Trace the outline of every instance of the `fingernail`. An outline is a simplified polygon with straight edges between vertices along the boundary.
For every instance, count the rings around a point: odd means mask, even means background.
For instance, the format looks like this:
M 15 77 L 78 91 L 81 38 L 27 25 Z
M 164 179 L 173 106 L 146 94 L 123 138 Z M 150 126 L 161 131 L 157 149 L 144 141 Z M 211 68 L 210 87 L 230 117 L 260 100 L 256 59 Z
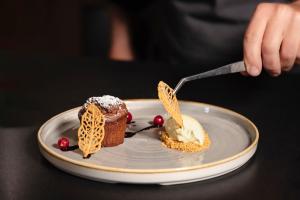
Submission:
M 249 72 L 252 76 L 258 76 L 260 72 L 260 70 L 258 68 L 254 67 L 250 67 Z

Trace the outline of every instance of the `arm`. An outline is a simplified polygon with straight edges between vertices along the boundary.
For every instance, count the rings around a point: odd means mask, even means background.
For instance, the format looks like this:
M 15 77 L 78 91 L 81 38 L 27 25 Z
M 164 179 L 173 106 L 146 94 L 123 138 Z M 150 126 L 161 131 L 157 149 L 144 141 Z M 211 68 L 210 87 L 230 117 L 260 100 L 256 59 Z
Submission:
M 298 0 L 289 4 L 269 3 L 262 3 L 258 5 L 247 28 L 244 39 L 244 60 L 247 67 L 247 72 L 249 75 L 256 76 L 260 74 L 263 67 L 271 76 L 278 76 L 283 71 L 289 71 L 295 63 L 300 63 L 300 0 Z
M 134 56 L 131 44 L 128 24 L 128 20 L 125 15 L 121 10 L 116 7 L 112 8 L 110 13 L 111 25 L 111 44 L 109 53 L 109 57 L 114 60 L 118 60 L 129 61 L 134 59 Z

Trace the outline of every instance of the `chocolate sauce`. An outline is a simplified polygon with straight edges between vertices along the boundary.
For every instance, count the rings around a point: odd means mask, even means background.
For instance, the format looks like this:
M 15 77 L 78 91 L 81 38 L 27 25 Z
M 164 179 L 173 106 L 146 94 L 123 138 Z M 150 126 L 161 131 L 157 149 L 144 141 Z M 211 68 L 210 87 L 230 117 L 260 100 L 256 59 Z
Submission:
M 77 145 L 72 145 L 74 146 L 70 146 L 64 149 L 61 150 L 63 151 L 72 151 L 77 149 L 80 147 Z
M 162 126 L 153 125 L 153 123 L 149 122 L 149 124 L 151 124 L 150 126 L 146 127 L 134 132 L 125 132 L 125 138 L 129 138 L 134 136 L 137 133 L 141 132 L 145 130 L 148 130 L 154 128 L 159 128 Z M 77 149 L 80 147 L 77 145 L 73 145 L 71 146 L 70 146 L 64 149 L 61 150 L 63 151 L 72 151 Z M 90 154 L 86 157 L 82 157 L 85 159 L 89 159 L 91 156 L 91 154 Z M 133 126 L 137 126 L 135 125 L 135 121 L 133 121 L 127 124 L 133 124 Z
M 125 132 L 125 138 L 129 138 L 135 135 L 137 133 L 133 132 Z
M 89 153 L 87 157 L 83 157 L 83 159 L 89 159 L 91 157 L 91 153 L 90 155 Z
M 61 150 L 63 151 L 72 151 L 77 149 L 80 147 L 77 145 L 72 145 L 74 146 L 70 146 L 64 149 Z M 85 159 L 87 159 L 91 157 L 91 153 L 90 155 L 89 153 L 87 157 L 82 157 Z
M 148 130 L 154 128 L 158 128 L 161 126 L 152 125 L 150 126 L 149 126 L 134 132 L 126 132 L 125 134 L 125 138 L 129 138 L 134 136 L 135 134 L 145 130 Z

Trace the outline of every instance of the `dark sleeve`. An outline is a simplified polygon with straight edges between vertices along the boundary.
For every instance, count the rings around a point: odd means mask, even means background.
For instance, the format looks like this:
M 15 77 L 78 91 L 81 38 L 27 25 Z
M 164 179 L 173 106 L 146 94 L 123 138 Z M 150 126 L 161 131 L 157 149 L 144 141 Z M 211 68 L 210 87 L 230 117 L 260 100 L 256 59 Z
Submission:
M 131 13 L 131 14 L 138 13 L 142 10 L 146 9 L 149 5 L 153 3 L 156 0 L 149 0 L 145 1 L 141 0 L 139 1 L 127 0 L 111 0 L 110 2 L 119 7 L 126 12 Z

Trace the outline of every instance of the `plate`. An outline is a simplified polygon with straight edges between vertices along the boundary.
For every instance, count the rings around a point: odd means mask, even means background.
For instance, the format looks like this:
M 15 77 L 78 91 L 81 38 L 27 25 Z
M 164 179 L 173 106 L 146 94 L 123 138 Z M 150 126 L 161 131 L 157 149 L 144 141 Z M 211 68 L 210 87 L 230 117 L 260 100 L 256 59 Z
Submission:
M 145 184 L 158 184 L 165 185 L 185 183 L 199 181 L 219 176 L 230 172 L 240 167 L 248 161 L 254 154 L 257 147 L 259 135 L 258 131 L 254 124 L 247 118 L 233 111 L 216 106 L 195 102 L 180 101 L 180 107 L 183 114 L 189 115 L 195 118 L 201 123 L 208 134 L 212 142 L 210 148 L 203 152 L 192 153 L 182 152 L 165 147 L 159 139 L 159 129 L 152 129 L 141 132 L 130 138 L 125 138 L 124 143 L 115 147 L 106 147 L 94 154 L 88 159 L 83 159 L 82 155 L 79 149 L 73 151 L 63 152 L 57 148 L 56 143 L 60 137 L 65 136 L 70 139 L 70 144 L 76 144 L 77 139 L 77 130 L 79 126 L 78 113 L 80 107 L 69 110 L 55 116 L 43 124 L 38 133 L 38 141 L 40 150 L 43 156 L 55 166 L 64 171 L 85 178 L 103 182 L 122 183 Z M 147 100 L 129 100 L 125 101 L 128 109 L 133 115 L 135 123 L 128 128 L 137 130 L 146 127 L 156 114 L 166 116 L 165 111 L 161 103 L 157 100 Z

